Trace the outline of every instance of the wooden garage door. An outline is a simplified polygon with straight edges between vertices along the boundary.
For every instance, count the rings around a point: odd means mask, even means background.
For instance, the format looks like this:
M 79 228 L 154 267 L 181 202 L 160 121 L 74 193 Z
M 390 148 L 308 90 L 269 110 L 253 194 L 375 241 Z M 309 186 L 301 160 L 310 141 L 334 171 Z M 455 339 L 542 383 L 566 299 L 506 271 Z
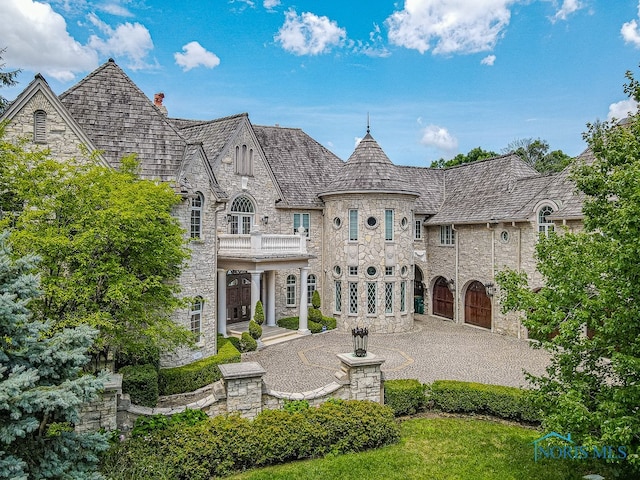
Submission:
M 465 297 L 465 322 L 474 325 L 489 329 L 491 328 L 491 300 L 486 294 L 485 286 L 480 282 L 474 281 L 467 290 Z
M 433 314 L 450 319 L 454 319 L 454 306 L 453 295 L 449 289 L 445 278 L 439 277 L 435 282 L 433 294 L 432 307 Z

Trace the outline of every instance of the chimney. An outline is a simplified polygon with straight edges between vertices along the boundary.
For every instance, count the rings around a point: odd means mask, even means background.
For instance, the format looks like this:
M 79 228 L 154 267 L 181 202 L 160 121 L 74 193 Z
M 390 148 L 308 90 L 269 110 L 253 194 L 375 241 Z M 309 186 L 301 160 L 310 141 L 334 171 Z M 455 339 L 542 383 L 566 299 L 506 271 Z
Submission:
M 165 95 L 161 92 L 154 94 L 154 104 L 166 117 L 168 114 L 167 108 L 162 104 Z

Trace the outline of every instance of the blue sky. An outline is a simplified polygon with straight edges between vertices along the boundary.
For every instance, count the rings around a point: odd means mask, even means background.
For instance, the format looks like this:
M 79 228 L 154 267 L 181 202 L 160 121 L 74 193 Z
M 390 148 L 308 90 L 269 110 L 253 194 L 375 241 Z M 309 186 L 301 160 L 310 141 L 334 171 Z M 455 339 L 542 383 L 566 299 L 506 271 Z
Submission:
M 516 139 L 540 138 L 571 155 L 577 155 L 586 147 L 581 136 L 587 122 L 621 116 L 634 108 L 622 91 L 625 70 L 637 72 L 640 61 L 640 5 L 638 0 L 338 0 L 49 0 L 1 0 L 0 5 L 0 48 L 4 48 L 4 70 L 22 68 L 18 87 L 2 88 L 1 95 L 12 100 L 33 78 L 34 73 L 42 73 L 56 93 L 61 93 L 112 56 L 149 98 L 161 91 L 170 116 L 206 120 L 247 111 L 253 124 L 299 127 L 346 161 L 365 131 L 369 115 L 372 134 L 395 164 L 428 166 L 432 161 L 479 147 L 499 152 Z

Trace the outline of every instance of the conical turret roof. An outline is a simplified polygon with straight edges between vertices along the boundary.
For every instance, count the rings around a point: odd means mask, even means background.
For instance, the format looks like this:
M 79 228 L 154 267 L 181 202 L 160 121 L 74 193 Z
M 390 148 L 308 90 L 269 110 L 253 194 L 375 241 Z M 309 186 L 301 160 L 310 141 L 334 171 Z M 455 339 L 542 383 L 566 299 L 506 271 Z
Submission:
M 419 196 L 419 193 L 412 189 L 410 184 L 403 180 L 403 176 L 399 170 L 391 161 L 368 131 L 365 137 L 361 140 L 348 160 L 341 168 L 335 179 L 328 184 L 319 195 L 321 196 L 342 193 L 372 193 L 376 192 L 385 193 L 401 193 Z

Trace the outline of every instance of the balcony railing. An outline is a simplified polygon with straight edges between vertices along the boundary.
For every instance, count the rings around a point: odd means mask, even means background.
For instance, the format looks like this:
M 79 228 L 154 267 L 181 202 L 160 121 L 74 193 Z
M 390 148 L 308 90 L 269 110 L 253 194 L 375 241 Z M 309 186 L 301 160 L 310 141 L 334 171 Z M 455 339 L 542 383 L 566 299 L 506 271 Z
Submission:
M 307 254 L 306 236 L 298 234 L 294 235 L 274 234 L 266 234 L 259 232 L 255 232 L 250 234 L 223 234 L 218 236 L 218 254 L 224 256 L 243 256 L 286 255 Z

